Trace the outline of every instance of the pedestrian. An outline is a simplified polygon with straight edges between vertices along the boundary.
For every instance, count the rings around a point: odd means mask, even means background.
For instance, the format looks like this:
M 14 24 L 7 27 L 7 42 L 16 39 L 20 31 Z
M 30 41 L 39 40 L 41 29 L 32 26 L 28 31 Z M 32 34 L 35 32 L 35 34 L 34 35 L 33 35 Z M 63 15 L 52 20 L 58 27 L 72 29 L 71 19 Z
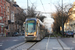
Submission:
M 3 37 L 3 33 L 2 31 L 2 35 Z
M 8 33 L 6 33 L 6 38 L 8 35 Z

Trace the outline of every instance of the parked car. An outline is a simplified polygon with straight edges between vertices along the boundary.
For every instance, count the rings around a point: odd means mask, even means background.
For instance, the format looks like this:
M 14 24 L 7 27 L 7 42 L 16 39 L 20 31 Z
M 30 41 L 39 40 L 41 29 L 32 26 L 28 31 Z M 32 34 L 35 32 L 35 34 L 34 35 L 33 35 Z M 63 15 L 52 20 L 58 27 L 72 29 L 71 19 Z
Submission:
M 24 33 L 21 34 L 24 35 L 25 35 L 25 31 Z
M 24 32 L 20 34 L 23 36 L 26 34 Z
M 74 37 L 74 35 L 73 31 L 67 31 L 65 34 L 66 38 L 67 36 L 71 36 Z
M 64 31 L 64 35 L 66 35 L 67 31 Z
M 14 32 L 13 35 L 14 36 L 19 36 L 19 33 L 18 32 Z

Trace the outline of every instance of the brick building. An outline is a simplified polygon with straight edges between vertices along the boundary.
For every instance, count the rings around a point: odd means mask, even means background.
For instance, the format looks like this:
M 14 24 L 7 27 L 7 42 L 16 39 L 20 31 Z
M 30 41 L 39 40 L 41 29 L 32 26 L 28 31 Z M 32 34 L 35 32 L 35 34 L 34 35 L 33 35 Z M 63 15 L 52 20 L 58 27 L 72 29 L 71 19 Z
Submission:
M 5 28 L 4 30 L 5 24 L 6 20 L 5 22 L 6 18 L 6 11 L 5 13 L 6 9 L 6 0 L 0 0 L 0 34 L 3 33 L 4 33 Z
M 6 0 L 6 24 L 5 22 L 6 28 L 6 32 L 5 32 L 6 34 L 9 30 L 10 32 L 10 24 L 9 23 L 11 18 L 10 17 L 10 1 Z
M 15 3 L 17 3 L 13 0 L 7 0 L 6 5 L 6 18 L 7 16 L 6 21 L 6 32 L 9 33 L 9 37 L 10 36 L 14 33 L 16 28 L 15 25 L 15 14 L 16 8 Z
M 9 36 L 13 34 L 15 32 L 20 32 L 21 30 L 21 26 L 19 24 L 17 18 L 16 20 L 16 15 L 14 14 L 21 12 L 19 11 L 23 11 L 16 3 L 14 0 L 7 0 L 6 5 L 6 18 L 7 16 L 6 21 L 6 25 L 7 29 L 6 27 L 6 32 L 9 32 L 11 34 Z

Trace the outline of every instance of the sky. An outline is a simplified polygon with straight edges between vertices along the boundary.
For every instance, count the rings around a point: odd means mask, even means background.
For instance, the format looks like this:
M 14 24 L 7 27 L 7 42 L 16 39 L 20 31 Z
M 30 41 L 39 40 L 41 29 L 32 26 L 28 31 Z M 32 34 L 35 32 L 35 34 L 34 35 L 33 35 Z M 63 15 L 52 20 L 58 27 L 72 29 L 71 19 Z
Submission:
M 68 4 L 71 3 L 72 5 L 75 0 L 32 0 L 28 0 L 28 6 L 32 6 L 33 3 L 36 8 L 36 11 L 47 12 L 55 12 L 56 10 L 55 6 L 53 5 L 58 5 L 58 4 L 62 5 L 62 1 L 63 1 L 63 4 Z M 27 9 L 27 0 L 16 0 L 17 3 L 21 8 L 26 9 Z M 50 14 L 42 14 L 48 17 L 44 20 L 44 21 L 48 23 L 50 23 L 50 25 L 55 21 L 52 19 Z
M 41 0 L 41 1 L 40 0 L 28 0 L 28 5 L 31 6 L 33 3 L 35 7 L 35 6 L 37 11 L 42 11 L 42 12 L 52 12 L 55 11 L 55 8 L 54 5 L 59 4 L 61 5 L 62 4 L 62 0 Z M 16 0 L 17 4 L 21 7 L 25 9 L 27 8 L 27 0 Z M 63 0 L 63 4 L 73 3 L 75 0 Z M 41 1 L 42 1 L 43 4 L 43 6 L 42 6 Z M 44 6 L 44 8 L 43 7 Z M 45 10 L 44 10 L 45 9 Z

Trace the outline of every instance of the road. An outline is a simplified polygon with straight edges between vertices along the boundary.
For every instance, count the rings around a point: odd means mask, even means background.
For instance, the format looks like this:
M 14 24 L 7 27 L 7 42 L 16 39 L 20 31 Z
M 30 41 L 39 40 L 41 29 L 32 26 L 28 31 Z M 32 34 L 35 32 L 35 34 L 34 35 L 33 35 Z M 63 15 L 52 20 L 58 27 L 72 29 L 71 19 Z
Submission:
M 72 50 L 75 50 L 75 38 L 61 38 L 61 40 L 69 47 L 74 49 Z
M 0 37 L 0 50 L 5 50 L 5 49 L 15 45 L 21 43 L 25 41 L 24 38 L 24 36 L 19 36 L 15 37 Z
M 13 50 L 27 50 L 28 49 L 28 50 L 63 50 L 63 48 L 61 47 L 61 45 L 56 38 L 52 38 L 51 36 L 50 38 L 46 37 L 42 40 L 40 42 L 38 42 L 35 44 L 35 42 L 27 42 L 22 45 L 21 45 L 13 49 Z M 68 50 L 67 48 L 69 48 L 62 42 L 62 45 L 63 47 L 66 47 L 66 48 L 64 48 L 64 49 Z M 11 50 L 12 47 L 5 50 L 8 50 L 8 49 Z M 61 40 L 60 41 L 61 41 Z M 35 44 L 35 45 L 34 44 Z M 29 49 L 28 48 L 29 48 Z M 69 50 L 70 50 L 70 49 Z
M 13 49 L 16 50 L 22 49 L 20 50 L 25 49 L 29 49 L 27 48 L 31 47 L 30 50 L 46 50 L 59 49 L 59 50 L 62 49 L 62 48 L 57 39 L 55 38 L 49 37 L 51 38 L 46 37 L 48 38 L 45 37 L 44 39 L 39 42 L 37 42 L 32 48 L 31 46 L 36 42 L 28 42 L 21 45 Z M 19 36 L 17 37 L 0 37 L 0 50 L 3 50 L 8 49 L 14 46 L 23 42 L 24 42 L 24 36 Z M 75 50 L 75 37 L 73 38 L 69 37 L 67 38 L 59 38 L 59 39 L 61 43 L 64 48 L 65 49 L 70 48 L 70 49 L 73 48 L 71 49 Z M 65 47 L 66 47 L 67 48 L 65 48 Z

